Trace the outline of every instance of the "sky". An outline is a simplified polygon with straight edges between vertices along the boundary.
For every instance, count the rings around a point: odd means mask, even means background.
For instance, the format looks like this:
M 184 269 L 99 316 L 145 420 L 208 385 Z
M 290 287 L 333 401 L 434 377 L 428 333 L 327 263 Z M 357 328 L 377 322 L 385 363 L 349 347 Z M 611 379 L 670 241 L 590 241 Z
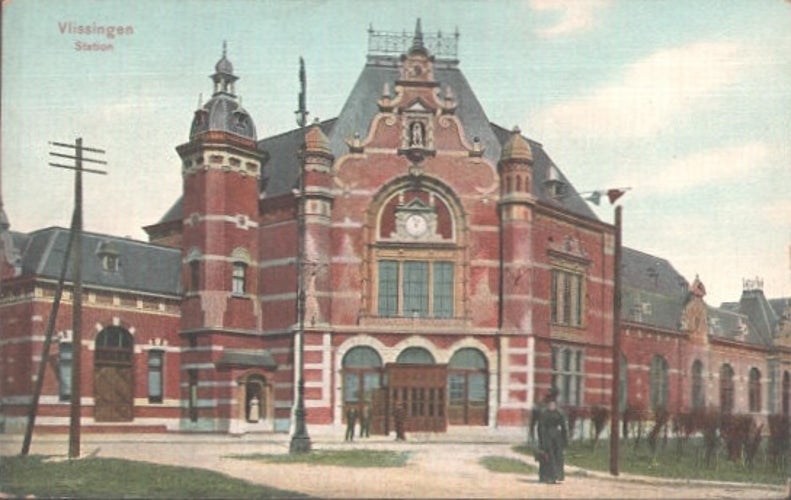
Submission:
M 419 17 L 425 32 L 459 33 L 459 65 L 492 122 L 510 129 L 517 124 L 526 136 L 540 143 L 578 191 L 631 187 L 623 198 L 623 244 L 666 259 L 691 282 L 697 274 L 706 286 L 708 304 L 739 300 L 744 278 L 762 277 L 767 297 L 791 297 L 791 3 L 787 0 L 619 0 L 463 0 L 403 1 L 103 0 L 3 0 L 2 66 L 2 201 L 13 230 L 25 232 L 51 226 L 68 227 L 73 204 L 73 172 L 48 166 L 51 141 L 72 143 L 81 136 L 86 146 L 103 149 L 107 175 L 86 174 L 84 185 L 85 230 L 145 240 L 144 226 L 157 222 L 181 194 L 180 162 L 174 147 L 187 141 L 193 111 L 212 94 L 210 76 L 226 42 L 238 80 L 236 90 L 256 124 L 259 139 L 295 128 L 299 56 L 307 62 L 307 104 L 313 118 L 336 117 L 366 62 L 368 29 L 411 33 Z M 68 24 L 130 27 L 133 33 L 113 37 L 69 33 Z M 112 51 L 77 51 L 77 43 L 112 43 Z M 605 201 L 595 211 L 602 220 L 613 223 L 613 209 Z

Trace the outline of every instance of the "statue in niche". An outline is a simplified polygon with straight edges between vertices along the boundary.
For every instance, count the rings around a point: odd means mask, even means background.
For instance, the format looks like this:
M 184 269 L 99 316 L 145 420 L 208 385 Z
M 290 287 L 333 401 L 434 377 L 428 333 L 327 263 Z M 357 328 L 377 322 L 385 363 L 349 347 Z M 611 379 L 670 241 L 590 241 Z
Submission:
M 410 146 L 415 147 L 424 147 L 424 132 L 422 123 L 415 121 L 417 122 L 413 122 L 410 128 Z

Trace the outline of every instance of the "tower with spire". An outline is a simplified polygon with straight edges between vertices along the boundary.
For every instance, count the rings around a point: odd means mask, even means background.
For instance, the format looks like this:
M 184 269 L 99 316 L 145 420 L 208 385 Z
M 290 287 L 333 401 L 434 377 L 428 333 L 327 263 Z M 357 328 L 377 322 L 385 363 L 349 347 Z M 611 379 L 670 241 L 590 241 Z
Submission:
M 182 162 L 183 187 L 181 244 L 183 297 L 180 335 L 184 347 L 184 364 L 192 366 L 219 366 L 221 370 L 198 368 L 183 370 L 183 400 L 189 402 L 182 419 L 185 430 L 229 430 L 222 427 L 237 418 L 240 405 L 235 402 L 231 382 L 236 367 L 227 354 L 230 347 L 247 345 L 242 339 L 255 337 L 259 324 L 259 308 L 257 300 L 259 242 L 258 233 L 258 191 L 263 157 L 257 146 L 255 126 L 249 114 L 243 109 L 234 89 L 237 80 L 224 43 L 222 55 L 211 78 L 214 86 L 212 97 L 195 112 L 187 143 L 176 148 Z M 219 403 L 206 408 L 198 402 L 213 399 Z

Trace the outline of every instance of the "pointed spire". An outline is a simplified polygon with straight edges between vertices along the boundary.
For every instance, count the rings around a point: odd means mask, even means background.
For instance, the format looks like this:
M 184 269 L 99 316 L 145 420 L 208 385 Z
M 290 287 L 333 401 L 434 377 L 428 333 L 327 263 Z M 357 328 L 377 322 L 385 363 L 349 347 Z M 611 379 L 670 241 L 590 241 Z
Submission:
M 424 43 L 423 34 L 421 24 L 421 19 L 417 18 L 414 36 L 413 37 L 413 44 L 410 50 L 410 53 L 419 52 L 427 55 L 427 50 Z

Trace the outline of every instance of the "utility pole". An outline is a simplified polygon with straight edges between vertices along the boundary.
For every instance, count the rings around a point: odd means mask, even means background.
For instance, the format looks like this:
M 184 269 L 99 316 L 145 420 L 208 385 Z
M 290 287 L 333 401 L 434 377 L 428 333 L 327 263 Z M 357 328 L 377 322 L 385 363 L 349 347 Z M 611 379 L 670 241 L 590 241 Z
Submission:
M 298 375 L 297 400 L 295 410 L 295 429 L 290 444 L 290 453 L 305 453 L 311 451 L 311 442 L 307 431 L 305 419 L 306 413 L 304 403 L 304 344 L 305 294 L 304 280 L 306 227 L 305 220 L 305 156 L 306 152 L 305 133 L 308 112 L 306 108 L 306 79 L 304 61 L 300 56 L 300 67 L 299 71 L 300 91 L 298 98 L 298 109 L 295 113 L 300 130 L 301 137 L 299 155 L 300 169 L 298 182 L 299 186 L 297 205 L 297 279 L 297 335 L 299 362 L 296 367 Z
M 105 150 L 83 147 L 82 138 L 77 138 L 73 144 L 50 142 L 51 146 L 73 149 L 75 155 L 54 152 L 50 152 L 51 156 L 74 160 L 74 165 L 66 165 L 55 163 L 49 163 L 50 166 L 74 170 L 75 174 L 74 192 L 75 204 L 71 232 L 71 250 L 73 293 L 72 328 L 72 371 L 69 437 L 69 458 L 79 458 L 80 454 L 81 382 L 82 320 L 82 274 L 81 270 L 82 244 L 82 173 L 87 172 L 101 174 L 107 174 L 101 170 L 83 168 L 83 162 L 106 165 L 106 161 L 82 157 L 84 152 L 91 152 L 104 155 Z
M 612 370 L 611 402 L 610 457 L 610 473 L 615 476 L 619 475 L 619 427 L 620 405 L 620 381 L 621 337 L 620 326 L 621 304 L 621 276 L 622 234 L 622 206 L 615 206 L 614 280 L 613 321 Z

